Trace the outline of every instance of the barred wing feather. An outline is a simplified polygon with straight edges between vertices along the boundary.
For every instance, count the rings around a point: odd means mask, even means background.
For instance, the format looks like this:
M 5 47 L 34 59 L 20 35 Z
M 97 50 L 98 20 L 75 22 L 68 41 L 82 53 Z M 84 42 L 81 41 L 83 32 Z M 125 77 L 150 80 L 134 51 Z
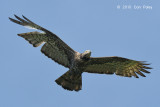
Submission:
M 25 26 L 37 29 L 43 31 L 44 33 L 37 32 L 32 32 L 17 34 L 27 40 L 30 43 L 35 47 L 36 47 L 40 46 L 44 41 L 45 43 L 42 48 L 41 51 L 43 53 L 47 56 L 52 59 L 56 62 L 64 66 L 69 68 L 71 66 L 71 62 L 75 55 L 76 51 L 75 51 L 71 48 L 56 35 L 55 34 L 40 26 L 31 21 L 27 18 L 24 15 L 23 17 L 24 19 L 21 18 L 15 15 L 15 17 L 19 20 L 17 20 L 10 18 L 9 19 L 13 22 L 19 24 L 23 26 Z
M 132 60 L 126 58 L 118 57 L 102 57 L 96 58 L 92 57 L 91 59 L 87 61 L 85 65 L 86 65 L 85 68 L 84 72 L 92 73 L 107 74 L 112 74 L 116 73 L 114 74 L 127 77 L 131 77 L 133 76 L 137 78 L 140 78 L 136 75 L 139 74 L 141 76 L 145 77 L 145 75 L 141 72 L 147 73 L 151 73 L 146 70 L 146 69 L 150 69 L 152 68 L 145 66 L 150 64 L 145 64 L 144 62 Z

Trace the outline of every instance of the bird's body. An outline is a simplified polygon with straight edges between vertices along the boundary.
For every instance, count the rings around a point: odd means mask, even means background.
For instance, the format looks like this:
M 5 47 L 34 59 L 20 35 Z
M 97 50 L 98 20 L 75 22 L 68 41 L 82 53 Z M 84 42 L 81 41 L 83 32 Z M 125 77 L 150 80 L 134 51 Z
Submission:
M 141 72 L 147 73 L 151 73 L 146 70 L 146 69 L 150 69 L 152 68 L 146 66 L 146 65 L 150 65 L 141 61 L 137 61 L 125 58 L 115 56 L 113 57 L 91 57 L 91 51 L 87 49 L 84 53 L 80 53 L 76 51 L 75 51 L 71 48 L 56 35 L 55 34 L 40 26 L 31 21 L 27 18 L 23 16 L 24 20 L 19 17 L 15 15 L 15 16 L 18 20 L 13 19 L 9 18 L 11 21 L 21 25 L 37 29 L 43 31 L 43 33 L 37 32 L 38 31 L 25 33 L 18 34 L 18 36 L 22 37 L 35 47 L 36 47 L 40 46 L 43 42 L 46 43 L 42 46 L 41 51 L 44 54 L 49 58 L 50 58 L 59 64 L 64 65 L 62 66 L 66 67 L 70 69 L 64 74 L 62 76 L 55 80 L 57 84 L 61 85 L 65 89 L 73 91 L 73 90 L 77 91 L 81 90 L 82 84 L 82 73 L 85 72 L 91 73 L 108 74 L 114 74 L 127 77 L 131 77 L 133 76 L 137 78 L 138 78 L 137 74 L 141 75 L 141 76 L 145 77 L 145 75 Z

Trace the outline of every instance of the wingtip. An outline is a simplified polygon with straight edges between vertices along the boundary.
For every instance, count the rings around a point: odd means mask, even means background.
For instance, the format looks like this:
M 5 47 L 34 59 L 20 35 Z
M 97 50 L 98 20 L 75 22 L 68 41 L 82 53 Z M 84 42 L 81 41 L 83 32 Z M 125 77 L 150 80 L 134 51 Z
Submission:
M 151 67 L 145 66 L 147 65 L 151 65 L 151 63 L 146 63 L 146 61 L 140 61 L 141 65 L 142 63 L 143 68 L 148 69 L 154 69 Z
M 21 36 L 21 34 L 16 34 L 19 36 Z
M 14 14 L 15 17 L 18 17 L 16 16 L 18 15 Z
M 14 16 L 18 19 L 20 18 L 18 16 L 14 14 Z
M 9 17 L 8 17 L 10 21 L 14 22 L 14 19 Z
M 26 16 L 22 15 L 23 18 L 26 18 L 24 17 Z
M 13 15 L 17 18 L 18 17 L 19 18 L 16 14 Z M 23 15 L 22 16 L 23 18 Z
M 146 70 L 145 74 L 146 73 L 150 74 L 148 73 L 152 73 Z
M 8 17 L 10 21 L 12 18 Z
M 28 20 L 23 14 L 22 16 L 23 18 L 27 20 Z
M 139 79 L 139 77 L 137 76 L 134 77 Z
M 148 67 L 145 66 L 144 68 L 147 69 L 152 69 L 154 68 Z
M 9 18 L 8 16 L 9 20 L 13 21 L 14 19 L 10 17 Z M 16 17 L 18 16 L 14 14 L 15 18 Z

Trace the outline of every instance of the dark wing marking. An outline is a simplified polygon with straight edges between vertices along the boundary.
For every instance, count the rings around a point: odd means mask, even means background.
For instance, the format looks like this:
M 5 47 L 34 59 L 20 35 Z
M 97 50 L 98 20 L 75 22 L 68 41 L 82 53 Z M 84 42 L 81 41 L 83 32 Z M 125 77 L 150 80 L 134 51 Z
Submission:
M 100 57 L 98 58 L 92 58 L 85 63 L 86 66 L 83 68 L 85 68 L 84 72 L 92 73 L 107 74 L 112 74 L 116 73 L 114 74 L 127 77 L 135 76 L 134 77 L 138 78 L 137 74 L 141 75 L 141 76 L 145 77 L 145 75 L 141 72 L 147 73 L 151 73 L 144 69 L 151 69 L 150 67 L 146 67 L 145 65 L 149 65 L 150 64 L 145 64 L 144 62 L 132 60 L 120 57 Z
M 70 67 L 73 59 L 76 52 L 60 39 L 58 36 L 44 28 L 38 25 L 31 21 L 27 18 L 23 16 L 24 19 L 21 18 L 15 15 L 15 17 L 19 20 L 17 20 L 10 18 L 9 19 L 13 22 L 21 25 L 26 26 L 37 29 L 41 30 L 45 33 L 36 32 L 32 32 L 19 34 L 18 35 L 22 37 L 28 41 L 35 47 L 36 47 L 45 42 L 45 43 L 42 48 L 41 51 L 43 53 L 47 56 L 52 59 L 56 62 L 66 67 Z

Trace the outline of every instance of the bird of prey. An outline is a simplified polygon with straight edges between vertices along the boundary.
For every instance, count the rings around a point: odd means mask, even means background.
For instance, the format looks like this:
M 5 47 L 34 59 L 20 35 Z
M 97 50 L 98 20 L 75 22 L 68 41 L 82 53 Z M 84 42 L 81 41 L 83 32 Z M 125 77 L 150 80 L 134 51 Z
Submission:
M 144 77 L 146 76 L 142 73 L 151 73 L 145 69 L 152 69 L 146 65 L 150 65 L 142 61 L 138 61 L 120 57 L 115 56 L 111 57 L 91 57 L 91 51 L 87 49 L 84 53 L 80 53 L 74 50 L 70 47 L 64 42 L 55 34 L 44 28 L 36 24 L 24 16 L 22 15 L 23 19 L 15 15 L 17 19 L 9 18 L 11 21 L 20 25 L 29 27 L 43 31 L 43 33 L 41 32 L 37 32 L 37 31 L 25 33 L 18 34 L 18 35 L 26 40 L 35 47 L 39 47 L 43 42 L 44 44 L 41 49 L 41 52 L 49 58 L 50 58 L 59 64 L 60 64 L 65 67 L 69 68 L 69 70 L 57 79 L 55 81 L 58 85 L 62 86 L 65 89 L 72 91 L 78 91 L 82 89 L 82 73 L 85 72 L 91 73 L 106 74 L 113 74 L 115 73 L 117 75 L 126 77 L 130 77 L 135 76 L 133 77 L 139 78 L 138 75 Z

